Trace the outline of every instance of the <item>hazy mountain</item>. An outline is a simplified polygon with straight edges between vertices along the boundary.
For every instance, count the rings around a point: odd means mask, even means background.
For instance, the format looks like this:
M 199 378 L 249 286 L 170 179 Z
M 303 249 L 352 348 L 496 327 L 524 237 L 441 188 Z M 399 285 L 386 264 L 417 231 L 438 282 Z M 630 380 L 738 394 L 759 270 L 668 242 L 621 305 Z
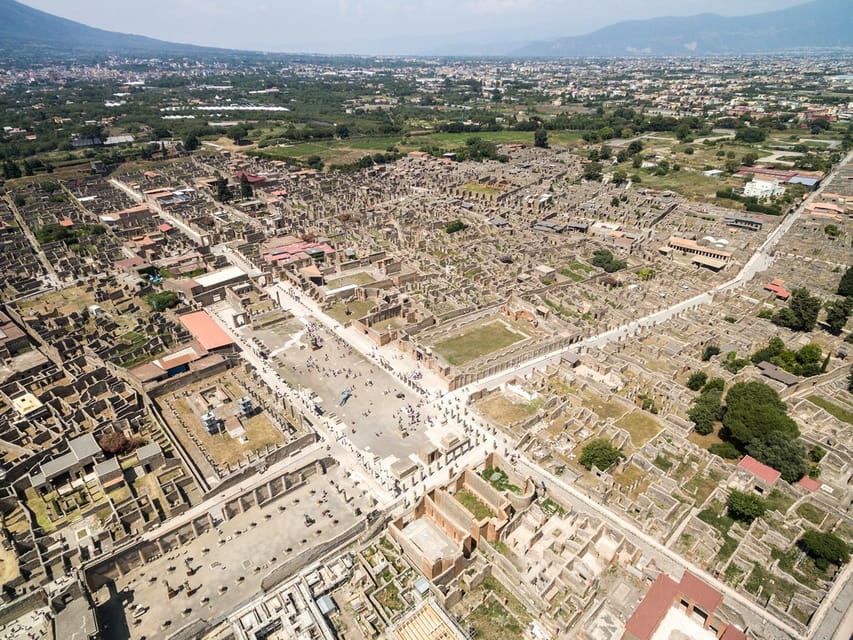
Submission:
M 525 57 L 706 55 L 789 52 L 796 49 L 853 47 L 853 0 L 816 0 L 809 3 L 781 10 L 738 17 L 725 17 L 713 14 L 704 14 L 687 17 L 672 17 L 619 22 L 589 34 L 531 43 L 514 51 L 513 55 Z
M 218 50 L 191 45 L 172 43 L 136 35 L 124 34 L 97 29 L 32 8 L 13 0 L 0 0 L 0 50 L 33 53 L 40 51 L 51 53 L 66 51 L 81 53 L 100 53 L 115 52 L 138 53 L 189 54 L 213 53 Z M 139 10 L 145 10 L 142 3 Z

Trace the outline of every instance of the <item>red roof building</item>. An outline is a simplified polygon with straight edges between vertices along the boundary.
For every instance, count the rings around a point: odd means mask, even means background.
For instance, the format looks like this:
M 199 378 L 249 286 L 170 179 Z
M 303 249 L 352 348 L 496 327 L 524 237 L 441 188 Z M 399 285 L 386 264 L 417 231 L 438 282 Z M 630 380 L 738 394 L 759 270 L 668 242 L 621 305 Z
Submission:
M 736 627 L 716 617 L 715 613 L 724 600 L 721 593 L 699 578 L 686 571 L 678 583 L 665 573 L 659 575 L 626 624 L 622 640 L 652 640 L 661 624 L 673 608 L 678 608 L 686 616 L 693 620 L 689 623 L 699 625 L 716 635 L 722 640 L 746 640 L 746 634 Z
M 235 341 L 203 310 L 183 315 L 179 318 L 181 322 L 206 351 L 211 351 L 220 348 L 233 345 Z
M 775 293 L 777 299 L 786 300 L 790 297 L 790 293 L 784 286 L 784 280 L 775 278 L 768 284 L 764 286 L 765 290 Z
M 817 491 L 823 484 L 805 475 L 803 478 L 799 480 L 797 484 L 808 491 L 811 492 Z
M 738 467 L 744 469 L 770 486 L 774 485 L 781 476 L 780 472 L 770 467 L 747 455 L 739 462 Z

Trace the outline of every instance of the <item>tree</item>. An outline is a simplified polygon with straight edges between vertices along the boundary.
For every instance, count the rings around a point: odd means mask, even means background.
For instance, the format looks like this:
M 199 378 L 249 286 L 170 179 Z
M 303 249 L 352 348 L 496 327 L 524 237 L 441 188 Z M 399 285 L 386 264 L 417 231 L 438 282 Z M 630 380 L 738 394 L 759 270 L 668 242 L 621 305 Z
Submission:
M 847 268 L 838 285 L 837 294 L 841 296 L 848 297 L 853 296 L 853 266 Z
M 18 165 L 14 162 L 8 160 L 4 162 L 3 169 L 3 175 L 4 179 L 15 179 L 21 177 L 21 171 Z
M 582 466 L 589 470 L 594 466 L 601 470 L 605 470 L 609 468 L 622 457 L 622 453 L 617 447 L 613 446 L 609 440 L 605 438 L 600 438 L 591 441 L 583 447 L 579 462 Z
M 228 180 L 221 176 L 215 181 L 215 194 L 214 196 L 217 201 L 225 203 L 229 202 L 232 198 L 232 194 L 229 187 Z
M 245 173 L 242 173 L 240 179 L 240 183 L 241 199 L 247 199 L 252 198 L 254 194 L 253 189 Z
M 755 162 L 759 159 L 759 155 L 753 152 L 749 152 L 743 156 L 741 161 L 743 165 L 749 167 L 754 166 Z
M 623 169 L 616 169 L 613 173 L 612 181 L 614 184 L 619 185 L 626 183 L 628 179 L 628 173 Z
M 199 148 L 200 144 L 198 137 L 194 134 L 190 134 L 181 141 L 185 150 L 191 152 Z
M 342 139 L 346 139 L 350 137 L 350 132 L 348 126 L 344 124 L 338 124 L 335 129 L 335 133 L 338 138 Z
M 833 533 L 810 529 L 798 541 L 799 548 L 812 558 L 819 569 L 826 570 L 831 563 L 841 567 L 848 561 L 851 551 L 850 545 Z
M 242 144 L 245 142 L 248 135 L 248 126 L 240 124 L 242 125 L 236 125 L 232 127 L 228 130 L 228 136 L 233 140 L 235 144 Z
M 762 436 L 755 438 L 747 444 L 746 449 L 751 456 L 780 472 L 783 479 L 790 483 L 796 482 L 806 474 L 805 450 L 799 442 L 780 431 L 771 431 Z
M 714 385 L 706 384 L 703 389 L 701 394 L 695 401 L 688 413 L 688 417 L 694 424 L 695 431 L 701 435 L 710 434 L 713 430 L 713 424 L 721 418 L 722 406 L 721 400 L 723 388 L 714 383 Z
M 589 162 L 584 166 L 582 174 L 584 179 L 596 181 L 600 180 L 602 173 L 602 165 L 597 162 Z
M 747 493 L 736 490 L 731 490 L 727 499 L 726 504 L 729 516 L 736 520 L 750 523 L 754 520 L 763 516 L 767 508 L 766 502 L 757 496 L 751 493 Z
M 549 148 L 548 139 L 547 131 L 543 128 L 538 128 L 534 133 L 534 146 L 540 148 Z
M 643 146 L 642 142 L 638 140 L 635 140 L 628 144 L 627 150 L 628 156 L 635 156 L 643 150 Z
M 786 413 L 786 407 L 774 389 L 763 383 L 752 381 L 737 383 L 730 388 L 726 396 L 726 408 L 722 421 L 735 440 L 745 445 L 772 432 L 780 432 L 789 438 L 796 438 L 799 434 L 796 424 Z
M 742 454 L 731 442 L 717 442 L 708 447 L 709 452 L 720 457 L 728 460 L 732 460 L 740 458 Z
M 808 290 L 804 288 L 797 288 L 791 294 L 788 306 L 777 311 L 771 321 L 775 324 L 797 331 L 811 331 L 815 326 L 821 307 L 821 300 L 809 294 Z
M 703 371 L 699 371 L 693 373 L 689 378 L 686 384 L 687 388 L 693 391 L 698 391 L 706 384 L 707 380 L 707 374 Z
M 736 140 L 749 143 L 758 143 L 762 142 L 766 139 L 767 133 L 765 129 L 757 127 L 747 127 L 739 127 L 736 131 Z

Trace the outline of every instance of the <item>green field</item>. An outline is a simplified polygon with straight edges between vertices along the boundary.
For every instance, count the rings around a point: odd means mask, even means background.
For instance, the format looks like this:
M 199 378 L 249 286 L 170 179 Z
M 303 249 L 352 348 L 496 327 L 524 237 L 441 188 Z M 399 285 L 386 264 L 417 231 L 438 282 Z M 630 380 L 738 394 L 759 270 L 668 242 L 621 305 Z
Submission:
M 498 132 L 434 133 L 414 134 L 407 137 L 405 143 L 400 136 L 369 136 L 306 142 L 283 146 L 270 146 L 253 150 L 249 154 L 273 159 L 292 160 L 304 160 L 312 156 L 317 156 L 326 163 L 334 164 L 352 162 L 369 153 L 386 152 L 390 147 L 395 147 L 402 153 L 418 150 L 423 147 L 440 147 L 450 150 L 463 147 L 468 139 L 474 137 L 493 142 L 497 144 L 533 144 L 533 132 L 515 131 L 496 131 Z M 549 144 L 559 146 L 570 146 L 582 143 L 581 133 L 572 131 L 549 131 Z
M 475 328 L 459 336 L 445 340 L 434 345 L 433 350 L 453 366 L 458 366 L 509 346 L 523 339 L 525 336 L 509 330 L 506 326 L 499 322 L 493 322 Z

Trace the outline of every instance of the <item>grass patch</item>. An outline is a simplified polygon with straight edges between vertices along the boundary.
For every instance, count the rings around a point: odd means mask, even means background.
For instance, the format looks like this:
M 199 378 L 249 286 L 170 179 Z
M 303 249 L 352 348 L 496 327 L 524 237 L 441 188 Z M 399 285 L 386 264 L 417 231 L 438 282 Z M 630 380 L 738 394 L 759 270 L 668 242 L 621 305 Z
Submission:
M 728 516 L 722 515 L 723 507 L 721 503 L 714 501 L 710 507 L 700 512 L 697 517 L 717 530 L 721 535 L 723 539 L 723 544 L 718 553 L 717 557 L 721 562 L 726 560 L 734 553 L 737 548 L 738 544 L 737 540 L 729 536 L 728 531 L 734 523 L 734 520 Z
M 489 507 L 472 493 L 464 489 L 457 492 L 454 497 L 463 507 L 473 515 L 476 520 L 480 520 L 492 517 L 495 515 Z
M 826 513 L 822 510 L 809 503 L 802 503 L 796 510 L 797 514 L 816 525 L 820 525 L 826 517 Z
M 364 317 L 375 305 L 373 301 L 353 301 L 349 303 L 339 302 L 335 304 L 329 309 L 324 312 L 342 325 L 352 320 Z M 349 316 L 346 312 L 349 307 Z
M 497 490 L 501 492 L 507 490 L 517 494 L 522 494 L 522 489 L 508 481 L 508 474 L 498 467 L 486 467 L 480 474 L 483 478 L 493 486 Z
M 722 479 L 722 475 L 718 471 L 713 471 L 707 476 L 700 473 L 695 474 L 683 487 L 686 494 L 692 495 L 697 506 L 702 505 L 717 487 Z
M 328 280 L 326 285 L 327 289 L 335 289 L 351 285 L 355 285 L 362 286 L 374 283 L 376 280 L 369 274 L 365 272 L 359 272 L 354 274 L 331 280 Z
M 765 499 L 769 511 L 775 510 L 782 514 L 786 513 L 793 503 L 794 499 L 786 495 L 778 489 L 773 489 L 767 496 Z
M 503 189 L 492 185 L 477 183 L 467 183 L 462 186 L 462 190 L 469 192 L 493 195 L 503 193 Z
M 445 359 L 450 365 L 459 366 L 483 356 L 507 347 L 521 340 L 525 337 L 508 329 L 503 323 L 493 322 L 472 329 L 461 335 L 443 341 L 433 346 L 433 350 Z
M 537 399 L 530 402 L 513 402 L 507 398 L 502 394 L 498 393 L 481 401 L 478 407 L 481 412 L 489 419 L 503 426 L 506 426 L 529 418 L 535 415 L 543 401 Z
M 567 513 L 565 508 L 558 503 L 554 501 L 550 498 L 546 498 L 541 504 L 540 507 L 545 514 L 549 516 L 556 514 L 560 517 L 564 517 Z
M 392 611 L 402 611 L 405 605 L 400 597 L 398 587 L 393 583 L 388 583 L 387 585 L 375 594 L 376 601 L 384 607 Z
M 523 629 L 516 618 L 501 604 L 493 597 L 489 597 L 466 617 L 463 625 L 472 631 L 471 637 L 492 640 L 516 640 L 522 636 Z
M 617 401 L 609 401 L 603 400 L 598 396 L 587 392 L 584 396 L 584 404 L 598 415 L 601 420 L 606 420 L 609 418 L 619 418 L 629 411 L 624 405 Z
M 659 454 L 653 461 L 653 464 L 665 472 L 673 467 L 673 462 L 667 458 Z
M 853 424 L 853 413 L 845 408 L 838 405 L 820 396 L 812 395 L 807 398 L 808 401 L 823 409 L 828 413 L 841 421 L 849 424 Z
M 615 426 L 626 430 L 630 433 L 632 442 L 635 447 L 641 447 L 649 441 L 662 430 L 662 426 L 658 421 L 640 411 L 634 411 L 623 416 L 615 422 Z
M 26 502 L 27 506 L 34 514 L 37 524 L 46 532 L 54 531 L 55 527 L 48 514 L 47 509 L 47 505 L 35 488 L 30 487 L 25 490 Z

